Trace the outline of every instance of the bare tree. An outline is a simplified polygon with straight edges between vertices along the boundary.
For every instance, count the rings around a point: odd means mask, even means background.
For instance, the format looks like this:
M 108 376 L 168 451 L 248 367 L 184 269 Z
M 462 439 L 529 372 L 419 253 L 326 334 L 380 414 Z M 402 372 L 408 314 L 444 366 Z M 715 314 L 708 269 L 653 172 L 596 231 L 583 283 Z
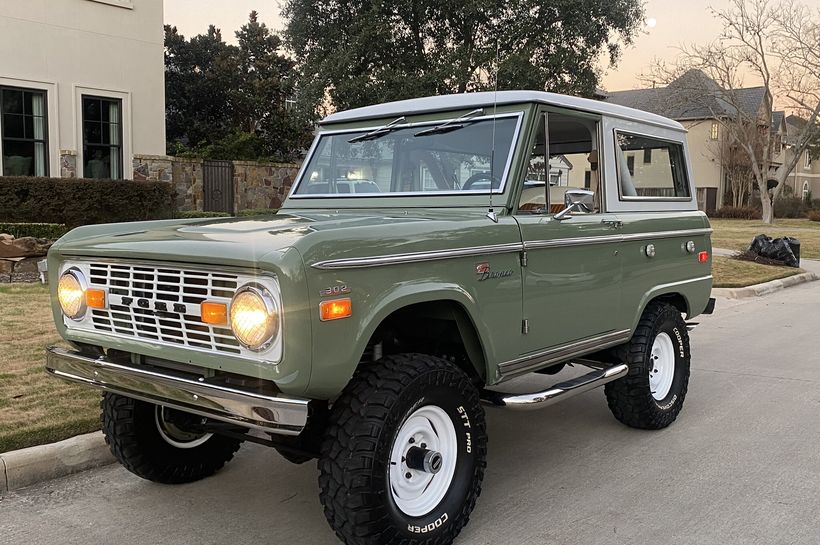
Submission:
M 731 194 L 731 205 L 735 207 L 748 206 L 753 193 L 753 185 L 755 178 L 746 154 L 731 138 L 719 138 L 710 151 L 722 166 Z
M 803 153 L 820 134 L 820 9 L 814 11 L 795 0 L 732 0 L 726 10 L 712 10 L 712 14 L 722 23 L 723 30 L 719 38 L 710 44 L 684 46 L 677 64 L 673 68 L 657 62 L 648 78 L 655 82 L 676 80 L 678 100 L 707 108 L 721 125 L 729 150 L 735 148 L 745 155 L 759 192 L 764 223 L 772 223 L 774 218 L 773 203 L 781 194 L 787 178 L 794 169 Z M 770 129 L 775 96 L 785 102 L 784 106 L 807 121 L 787 144 L 783 164 L 773 163 L 775 152 L 775 136 Z M 744 80 L 749 76 L 764 87 L 759 109 L 749 110 L 748 94 L 744 92 Z M 680 79 L 680 75 L 695 69 L 709 77 L 692 77 Z M 729 152 L 726 157 L 737 166 L 738 157 Z

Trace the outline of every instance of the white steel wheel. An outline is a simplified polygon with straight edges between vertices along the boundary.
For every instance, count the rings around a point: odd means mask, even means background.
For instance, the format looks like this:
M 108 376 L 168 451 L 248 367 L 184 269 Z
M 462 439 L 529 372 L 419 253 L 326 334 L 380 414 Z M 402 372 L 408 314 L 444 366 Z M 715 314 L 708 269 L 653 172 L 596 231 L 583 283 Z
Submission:
M 662 401 L 668 396 L 674 379 L 676 354 L 675 353 L 675 347 L 670 336 L 665 332 L 659 332 L 654 340 L 650 355 L 651 359 L 649 373 L 649 380 L 650 390 L 654 399 L 658 401 Z
M 444 498 L 450 487 L 456 469 L 458 453 L 458 440 L 453 422 L 444 410 L 434 405 L 427 405 L 416 410 L 405 420 L 397 434 L 391 450 L 389 476 L 389 482 L 393 500 L 398 508 L 406 515 L 412 517 L 421 517 L 435 509 Z M 409 451 L 413 446 L 440 454 L 440 465 L 435 473 L 411 468 L 407 464 L 407 456 Z
M 213 435 L 212 433 L 197 433 L 185 431 L 174 424 L 174 423 L 167 420 L 166 416 L 168 409 L 158 405 L 155 411 L 155 422 L 160 435 L 164 441 L 174 447 L 182 449 L 190 449 L 195 448 L 203 444 L 210 439 Z

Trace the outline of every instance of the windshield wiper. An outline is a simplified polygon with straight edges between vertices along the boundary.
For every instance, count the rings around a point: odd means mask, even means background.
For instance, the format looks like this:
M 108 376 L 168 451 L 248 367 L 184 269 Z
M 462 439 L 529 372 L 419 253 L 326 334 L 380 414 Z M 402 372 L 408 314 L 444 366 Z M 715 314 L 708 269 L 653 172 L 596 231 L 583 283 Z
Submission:
M 466 124 L 462 122 L 474 117 L 479 116 L 484 114 L 484 110 L 480 108 L 463 115 L 457 118 L 436 126 L 429 129 L 426 129 L 414 134 L 415 137 L 445 133 L 463 128 Z
M 400 128 L 400 124 L 404 123 L 406 119 L 402 116 L 384 126 L 371 131 L 348 140 L 348 143 L 354 143 L 371 140 L 375 140 Z

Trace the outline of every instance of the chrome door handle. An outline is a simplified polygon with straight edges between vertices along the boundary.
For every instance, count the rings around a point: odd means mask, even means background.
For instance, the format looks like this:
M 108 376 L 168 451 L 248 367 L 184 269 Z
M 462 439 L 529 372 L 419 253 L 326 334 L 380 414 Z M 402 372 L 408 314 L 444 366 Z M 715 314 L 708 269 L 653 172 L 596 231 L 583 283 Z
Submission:
M 600 222 L 604 225 L 607 225 L 614 229 L 618 229 L 622 227 L 624 223 L 620 220 L 609 220 L 605 219 Z

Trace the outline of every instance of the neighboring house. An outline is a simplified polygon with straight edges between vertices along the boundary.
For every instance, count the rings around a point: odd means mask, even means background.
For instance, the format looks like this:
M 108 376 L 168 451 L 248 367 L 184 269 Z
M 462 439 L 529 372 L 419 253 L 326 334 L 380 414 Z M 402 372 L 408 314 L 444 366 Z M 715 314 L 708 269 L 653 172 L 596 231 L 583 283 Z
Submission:
M 786 179 L 786 183 L 793 191 L 793 195 L 807 199 L 813 199 L 820 198 L 820 159 L 816 158 L 817 149 L 808 148 L 803 153 L 794 169 Z M 786 144 L 790 144 L 798 138 L 798 132 L 802 130 L 806 123 L 804 119 L 794 115 L 790 115 L 783 120 L 784 139 Z M 790 153 L 790 149 L 786 146 L 783 153 Z M 812 159 L 812 151 L 816 155 Z
M 717 119 L 733 115 L 735 107 L 726 100 L 727 92 L 702 72 L 692 69 L 665 87 L 602 93 L 602 100 L 658 114 L 678 121 L 689 130 L 688 143 L 696 188 L 699 209 L 710 212 L 721 206 L 725 197 L 731 190 L 723 155 L 725 151 L 723 130 Z M 749 116 L 759 116 L 765 127 L 770 114 L 766 112 L 766 91 L 763 86 L 733 90 L 733 103 Z M 652 157 L 637 157 L 637 152 L 626 158 L 632 164 L 651 165 Z M 783 119 L 782 112 L 778 112 L 779 119 Z
M 0 6 L 0 174 L 8 176 L 34 176 L 133 179 L 133 155 L 161 155 L 165 153 L 164 55 L 163 0 L 1 0 Z

